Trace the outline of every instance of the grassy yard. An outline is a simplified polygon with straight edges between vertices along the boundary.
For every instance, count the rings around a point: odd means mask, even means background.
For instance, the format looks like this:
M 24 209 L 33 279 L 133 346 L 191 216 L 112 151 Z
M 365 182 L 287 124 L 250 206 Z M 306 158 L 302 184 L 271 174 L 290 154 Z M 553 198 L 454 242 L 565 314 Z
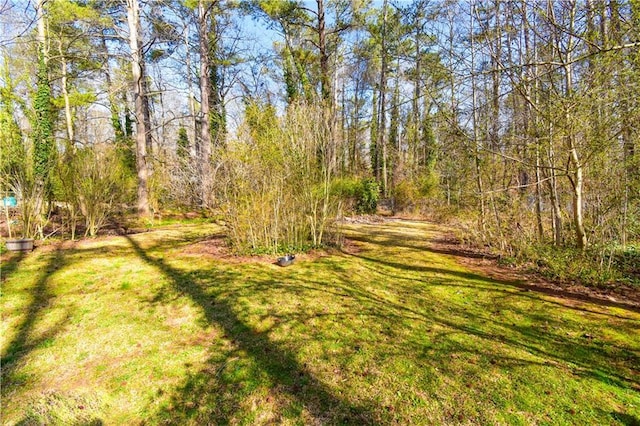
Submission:
M 457 264 L 455 258 L 432 249 L 429 241 L 441 232 L 436 226 L 418 222 L 392 221 L 380 224 L 348 226 L 349 243 L 344 252 L 304 257 L 287 269 L 263 261 L 241 262 L 221 255 L 214 236 L 222 231 L 212 223 L 173 225 L 142 234 L 85 241 L 72 245 L 41 247 L 29 255 L 6 258 L 2 265 L 2 424 L 10 424 L 318 424 L 561 424 L 638 425 L 640 421 L 640 313 L 628 309 L 555 298 L 480 276 Z

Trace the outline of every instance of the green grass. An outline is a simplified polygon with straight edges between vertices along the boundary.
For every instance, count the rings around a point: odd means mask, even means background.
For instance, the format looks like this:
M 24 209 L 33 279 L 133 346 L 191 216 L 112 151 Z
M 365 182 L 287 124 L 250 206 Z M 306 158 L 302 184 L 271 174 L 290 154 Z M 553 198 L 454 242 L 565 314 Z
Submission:
M 382 224 L 349 226 L 346 232 L 358 249 L 317 258 L 302 256 L 292 267 L 282 268 L 263 262 L 237 263 L 197 252 L 206 237 L 222 231 L 214 224 L 175 225 L 142 234 L 80 242 L 65 249 L 50 247 L 4 261 L 2 267 L 2 423 L 7 424 L 426 424 L 637 424 L 640 420 L 640 313 L 628 309 L 554 298 L 480 276 L 458 265 L 454 258 L 429 249 L 429 238 L 438 236 L 440 230 L 426 223 L 399 221 Z

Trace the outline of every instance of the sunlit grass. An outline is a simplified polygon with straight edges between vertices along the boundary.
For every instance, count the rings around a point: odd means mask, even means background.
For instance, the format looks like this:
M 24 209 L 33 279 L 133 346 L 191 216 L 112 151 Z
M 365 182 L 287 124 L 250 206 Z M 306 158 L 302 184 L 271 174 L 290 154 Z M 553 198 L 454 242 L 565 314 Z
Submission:
M 454 257 L 430 251 L 429 239 L 438 235 L 440 230 L 426 223 L 400 221 L 373 225 L 350 225 L 346 231 L 354 243 L 349 251 L 319 258 L 303 257 L 291 267 L 283 268 L 264 262 L 233 263 L 192 249 L 205 238 L 223 231 L 212 223 L 175 225 L 141 234 L 82 242 L 58 251 L 53 246 L 3 263 L 2 314 L 2 417 L 4 423 L 95 424 L 223 424 L 632 424 L 640 420 L 640 314 L 629 310 L 552 298 L 479 276 L 457 264 Z

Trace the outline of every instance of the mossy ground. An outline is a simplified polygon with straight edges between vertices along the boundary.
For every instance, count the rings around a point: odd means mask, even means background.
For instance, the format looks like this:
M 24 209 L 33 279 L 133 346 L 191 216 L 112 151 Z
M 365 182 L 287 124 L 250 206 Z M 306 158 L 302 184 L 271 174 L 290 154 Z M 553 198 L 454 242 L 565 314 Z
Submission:
M 640 312 L 551 297 L 470 272 L 450 257 L 431 249 L 429 241 L 442 232 L 435 226 L 420 222 L 390 221 L 378 225 L 348 225 L 349 249 L 328 256 L 301 259 L 287 269 L 260 261 L 240 263 L 193 250 L 194 245 L 223 230 L 212 224 L 176 224 L 142 234 L 84 241 L 71 246 L 41 248 L 25 256 L 7 256 L 2 266 L 2 423 L 7 424 L 446 424 L 638 424 L 640 420 Z

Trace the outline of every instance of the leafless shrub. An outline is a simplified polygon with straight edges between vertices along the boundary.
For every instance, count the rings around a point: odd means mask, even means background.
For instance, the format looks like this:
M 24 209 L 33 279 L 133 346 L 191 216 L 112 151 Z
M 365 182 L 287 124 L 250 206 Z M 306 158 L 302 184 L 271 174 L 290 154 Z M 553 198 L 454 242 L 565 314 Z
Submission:
M 298 250 L 311 246 L 319 246 L 327 241 L 327 232 L 339 211 L 340 201 L 331 195 L 330 187 L 332 176 L 330 162 L 327 156 L 329 144 L 329 124 L 322 109 L 314 106 L 290 106 L 284 118 L 279 119 L 272 107 L 252 104 L 247 107 L 247 123 L 241 134 L 240 140 L 230 143 L 224 158 L 224 168 L 217 182 L 221 190 L 222 207 L 229 229 L 229 236 L 234 246 L 240 251 L 261 251 L 270 252 Z

